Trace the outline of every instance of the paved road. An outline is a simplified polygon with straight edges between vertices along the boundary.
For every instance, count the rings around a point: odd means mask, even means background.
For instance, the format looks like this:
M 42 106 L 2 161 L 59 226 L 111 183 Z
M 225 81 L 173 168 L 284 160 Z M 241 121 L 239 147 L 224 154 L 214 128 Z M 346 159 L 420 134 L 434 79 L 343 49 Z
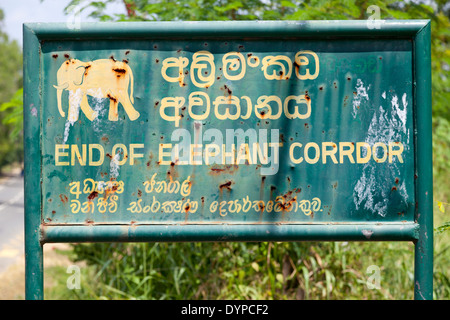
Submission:
M 5 271 L 8 267 L 16 262 L 19 258 L 23 257 L 24 249 L 24 205 L 23 178 L 19 174 L 15 174 L 0 179 L 0 272 Z

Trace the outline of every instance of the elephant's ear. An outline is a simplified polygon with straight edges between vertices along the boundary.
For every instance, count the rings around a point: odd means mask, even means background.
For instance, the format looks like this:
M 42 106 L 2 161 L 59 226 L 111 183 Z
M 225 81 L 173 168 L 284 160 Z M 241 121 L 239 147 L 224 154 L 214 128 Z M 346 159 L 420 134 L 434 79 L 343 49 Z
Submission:
M 71 71 L 74 73 L 71 75 L 70 75 L 73 80 L 73 83 L 78 86 L 82 84 L 84 80 L 84 78 L 86 67 L 84 66 L 79 66 Z

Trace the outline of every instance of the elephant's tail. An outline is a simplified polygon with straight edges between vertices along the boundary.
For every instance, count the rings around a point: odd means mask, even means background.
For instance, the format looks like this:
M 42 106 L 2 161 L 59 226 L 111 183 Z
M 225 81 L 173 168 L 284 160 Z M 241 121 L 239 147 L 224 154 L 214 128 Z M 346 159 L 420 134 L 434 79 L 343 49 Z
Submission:
M 135 104 L 134 103 L 133 91 L 134 83 L 134 79 L 132 71 L 130 69 L 130 79 L 131 81 L 130 86 L 131 84 L 130 93 L 130 99 L 131 103 Z

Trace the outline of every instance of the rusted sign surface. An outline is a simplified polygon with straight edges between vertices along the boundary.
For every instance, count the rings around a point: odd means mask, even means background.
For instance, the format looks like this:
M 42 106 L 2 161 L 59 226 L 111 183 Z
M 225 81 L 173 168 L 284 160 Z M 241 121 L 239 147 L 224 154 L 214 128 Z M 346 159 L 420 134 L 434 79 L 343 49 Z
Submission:
M 369 28 L 364 21 L 207 22 L 83 24 L 80 29 L 72 30 L 61 24 L 30 24 L 24 26 L 24 86 L 25 214 L 27 298 L 41 299 L 43 290 L 43 244 L 50 242 L 119 241 L 230 241 L 371 240 L 415 241 L 415 298 L 432 299 L 433 250 L 430 37 L 429 21 L 415 21 L 380 21 L 379 28 Z
M 76 40 L 48 41 L 42 44 L 42 94 L 43 220 L 45 224 L 212 224 L 221 223 L 254 224 L 275 224 L 363 222 L 414 222 L 414 178 L 412 42 L 407 39 L 352 40 L 270 39 L 173 40 L 168 38 L 153 40 L 102 41 L 88 42 Z

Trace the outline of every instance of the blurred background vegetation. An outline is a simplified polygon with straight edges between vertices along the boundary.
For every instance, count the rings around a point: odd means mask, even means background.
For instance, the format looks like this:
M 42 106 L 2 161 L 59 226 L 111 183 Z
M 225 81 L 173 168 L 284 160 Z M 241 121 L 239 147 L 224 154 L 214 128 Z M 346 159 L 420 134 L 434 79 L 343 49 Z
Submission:
M 4 14 L 0 7 L 0 120 L 1 124 L 0 129 L 0 174 L 6 166 L 16 163 L 21 163 L 23 158 L 22 127 L 22 69 L 22 51 L 19 45 L 16 41 L 10 41 L 7 34 L 3 31 L 4 27 L 3 24 Z
M 67 290 L 65 269 L 56 267 L 48 271 L 56 284 L 46 292 L 46 299 L 295 299 L 409 299 L 413 298 L 414 246 L 409 243 L 378 242 L 276 243 L 186 243 L 74 244 L 71 250 L 64 252 L 74 261 L 82 261 L 86 267 L 82 268 L 82 284 L 80 290 Z M 449 222 L 444 213 L 449 211 L 450 179 L 450 79 L 450 58 L 449 35 L 450 2 L 442 0 L 374 1 L 351 0 L 341 1 L 306 0 L 301 1 L 235 0 L 109 0 L 103 1 L 67 0 L 66 14 L 73 14 L 73 9 L 89 12 L 89 16 L 98 21 L 254 20 L 304 20 L 367 19 L 374 13 L 366 10 L 373 5 L 380 7 L 380 19 L 430 19 L 432 29 L 433 133 L 434 184 L 435 246 L 434 297 L 440 299 L 450 299 L 450 277 Z M 22 162 L 22 96 L 21 49 L 2 32 L 1 19 L 3 15 L 0 10 L 0 91 L 0 169 L 7 164 Z M 381 289 L 368 289 L 367 280 L 371 274 L 366 272 L 371 265 L 379 266 L 381 274 Z M 123 3 L 124 14 L 109 14 L 107 5 L 114 2 Z

